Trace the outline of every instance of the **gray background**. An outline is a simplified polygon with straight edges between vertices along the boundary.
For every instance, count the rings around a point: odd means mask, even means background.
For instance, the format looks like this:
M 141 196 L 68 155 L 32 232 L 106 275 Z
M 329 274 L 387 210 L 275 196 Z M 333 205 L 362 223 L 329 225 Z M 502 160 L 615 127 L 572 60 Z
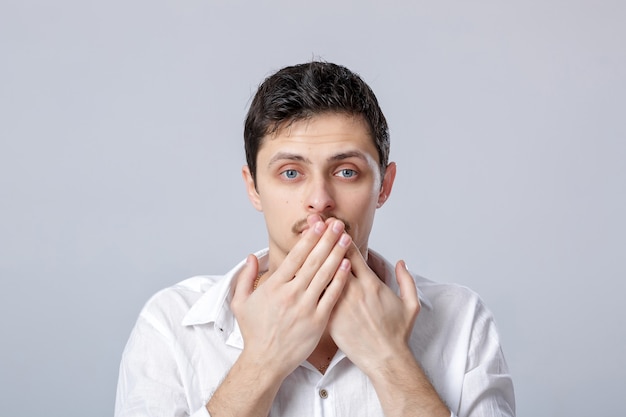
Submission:
M 3 416 L 111 416 L 120 354 L 142 304 L 157 290 L 194 274 L 221 273 L 266 242 L 262 218 L 248 203 L 239 174 L 243 161 L 242 122 L 252 93 L 265 76 L 283 66 L 319 58 L 344 64 L 361 74 L 377 93 L 392 130 L 392 157 L 400 168 L 391 201 L 379 211 L 371 245 L 394 260 L 405 257 L 412 270 L 438 281 L 463 283 L 479 292 L 495 313 L 515 383 L 520 417 L 614 415 L 621 411 L 626 378 L 624 300 L 626 269 L 626 143 L 626 4 L 622 1 L 407 1 L 373 2 L 111 1 L 107 2 L 2 0 L 0 7 L 0 269 L 2 284 L 0 295 L 0 393 Z

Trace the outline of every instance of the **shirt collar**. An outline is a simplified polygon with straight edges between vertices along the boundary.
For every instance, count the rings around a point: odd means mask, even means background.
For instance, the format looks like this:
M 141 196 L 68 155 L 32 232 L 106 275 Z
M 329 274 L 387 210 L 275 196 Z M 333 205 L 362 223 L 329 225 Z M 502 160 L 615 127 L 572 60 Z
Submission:
M 245 265 L 245 260 L 243 260 L 226 274 L 213 286 L 206 291 L 192 306 L 182 320 L 182 326 L 190 326 L 214 323 L 215 329 L 224 335 L 225 339 L 234 345 L 242 347 L 243 341 L 236 321 L 230 307 L 234 286 L 234 281 Z M 379 277 L 397 294 L 399 290 L 396 279 L 394 266 L 378 253 L 369 249 L 369 262 L 377 266 L 377 269 L 385 276 Z M 266 248 L 254 254 L 259 260 L 259 268 L 262 272 L 268 268 L 268 249 Z M 418 288 L 418 296 L 422 306 L 432 309 L 432 304 Z M 418 285 L 421 277 L 417 277 L 416 281 Z
M 184 316 L 181 324 L 184 326 L 193 326 L 214 323 L 214 329 L 220 333 L 227 343 L 236 347 L 243 348 L 243 339 L 237 323 L 230 307 L 231 302 L 234 289 L 235 279 L 244 267 L 246 262 L 245 259 L 227 273 L 213 286 L 206 291 L 192 306 Z M 267 269 L 268 257 L 268 249 L 264 249 L 254 254 L 259 260 L 259 267 L 261 271 Z

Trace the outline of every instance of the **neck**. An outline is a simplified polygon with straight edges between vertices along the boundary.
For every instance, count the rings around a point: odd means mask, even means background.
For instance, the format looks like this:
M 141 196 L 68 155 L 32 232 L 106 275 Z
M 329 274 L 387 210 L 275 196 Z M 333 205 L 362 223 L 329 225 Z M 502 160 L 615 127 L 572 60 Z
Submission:
M 338 349 L 334 341 L 326 330 L 317 346 L 307 360 L 311 364 L 319 370 L 323 374 L 325 373 Z

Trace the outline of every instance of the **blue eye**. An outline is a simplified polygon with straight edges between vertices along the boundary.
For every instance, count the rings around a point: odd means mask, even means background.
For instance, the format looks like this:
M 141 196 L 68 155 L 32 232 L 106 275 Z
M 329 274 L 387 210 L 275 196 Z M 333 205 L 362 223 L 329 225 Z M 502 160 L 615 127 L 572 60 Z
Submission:
M 298 175 L 298 171 L 294 169 L 289 169 L 287 170 L 286 170 L 281 173 L 285 178 L 290 179 L 295 179 Z
M 356 176 L 357 174 L 358 173 L 354 170 L 350 169 L 343 169 L 339 171 L 337 175 L 338 175 L 344 178 L 352 178 Z

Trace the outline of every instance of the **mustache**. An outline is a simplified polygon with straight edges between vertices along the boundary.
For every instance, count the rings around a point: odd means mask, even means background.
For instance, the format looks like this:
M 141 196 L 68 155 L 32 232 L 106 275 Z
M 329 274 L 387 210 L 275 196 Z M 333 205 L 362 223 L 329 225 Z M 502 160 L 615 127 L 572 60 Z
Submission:
M 296 222 L 292 227 L 292 232 L 297 235 L 298 235 L 309 226 L 306 218 Z M 333 217 L 343 222 L 345 227 L 344 226 L 345 233 L 349 233 L 351 229 L 349 222 L 339 217 L 334 216 L 319 215 L 325 223 L 328 218 Z

